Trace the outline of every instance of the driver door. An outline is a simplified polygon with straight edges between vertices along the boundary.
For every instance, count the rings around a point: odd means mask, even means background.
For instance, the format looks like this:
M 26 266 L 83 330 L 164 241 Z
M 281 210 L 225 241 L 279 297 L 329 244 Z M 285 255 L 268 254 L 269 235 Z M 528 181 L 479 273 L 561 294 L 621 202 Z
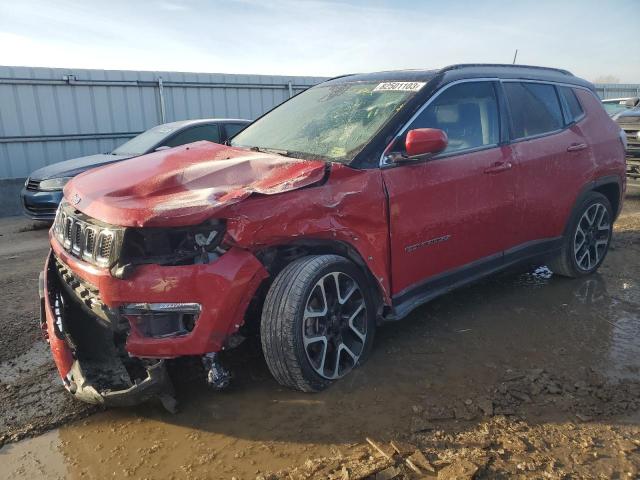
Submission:
M 443 91 L 428 104 L 404 132 L 417 128 L 437 128 L 445 131 L 449 139 L 448 147 L 443 152 L 428 160 L 389 166 L 382 171 L 390 206 L 390 232 L 392 275 L 392 293 L 395 303 L 401 303 L 424 291 L 443 288 L 502 265 L 503 251 L 511 245 L 515 195 L 514 188 L 514 176 L 517 169 L 510 146 L 501 144 L 501 128 L 496 85 L 491 80 L 456 84 Z M 402 136 L 393 150 L 402 150 L 405 141 Z

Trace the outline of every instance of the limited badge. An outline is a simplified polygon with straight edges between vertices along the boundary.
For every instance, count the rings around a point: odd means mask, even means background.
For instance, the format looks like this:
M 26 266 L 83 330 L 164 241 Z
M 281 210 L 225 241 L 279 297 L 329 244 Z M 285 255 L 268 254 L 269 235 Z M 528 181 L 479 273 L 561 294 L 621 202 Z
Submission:
M 424 82 L 384 82 L 377 85 L 372 91 L 397 91 L 416 92 L 420 90 L 426 83 Z

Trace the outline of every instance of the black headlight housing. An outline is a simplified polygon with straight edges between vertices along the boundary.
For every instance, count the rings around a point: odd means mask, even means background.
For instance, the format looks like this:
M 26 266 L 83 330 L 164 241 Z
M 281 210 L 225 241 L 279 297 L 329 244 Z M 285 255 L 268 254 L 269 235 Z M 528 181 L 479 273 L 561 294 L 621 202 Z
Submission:
M 112 274 L 118 278 L 124 278 L 133 267 L 144 264 L 173 265 L 189 265 L 214 261 L 226 251 L 220 246 L 225 232 L 225 222 L 221 220 L 212 220 L 196 226 L 165 228 L 127 228 L 124 233 L 120 257 L 117 263 L 112 269 Z

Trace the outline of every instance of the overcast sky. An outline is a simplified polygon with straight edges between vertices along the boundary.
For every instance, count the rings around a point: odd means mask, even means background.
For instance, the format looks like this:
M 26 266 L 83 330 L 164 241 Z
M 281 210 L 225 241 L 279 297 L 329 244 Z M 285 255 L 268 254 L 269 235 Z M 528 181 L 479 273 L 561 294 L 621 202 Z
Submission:
M 582 1 L 443 1 L 241 0 L 214 1 L 210 0 L 109 0 L 0 0 L 0 65 L 84 68 L 331 76 L 346 73 L 405 68 L 431 68 L 466 62 L 488 62 L 511 63 L 515 49 L 519 48 L 518 63 L 562 67 L 592 81 L 607 74 L 627 83 L 640 83 L 640 46 L 637 23 L 640 11 L 640 0 Z

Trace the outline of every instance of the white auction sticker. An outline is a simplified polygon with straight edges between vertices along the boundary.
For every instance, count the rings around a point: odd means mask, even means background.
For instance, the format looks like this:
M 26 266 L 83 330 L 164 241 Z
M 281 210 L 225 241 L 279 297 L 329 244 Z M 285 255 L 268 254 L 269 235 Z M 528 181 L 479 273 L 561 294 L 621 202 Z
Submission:
M 384 82 L 377 85 L 372 91 L 406 91 L 415 92 L 420 90 L 425 84 L 425 82 Z

